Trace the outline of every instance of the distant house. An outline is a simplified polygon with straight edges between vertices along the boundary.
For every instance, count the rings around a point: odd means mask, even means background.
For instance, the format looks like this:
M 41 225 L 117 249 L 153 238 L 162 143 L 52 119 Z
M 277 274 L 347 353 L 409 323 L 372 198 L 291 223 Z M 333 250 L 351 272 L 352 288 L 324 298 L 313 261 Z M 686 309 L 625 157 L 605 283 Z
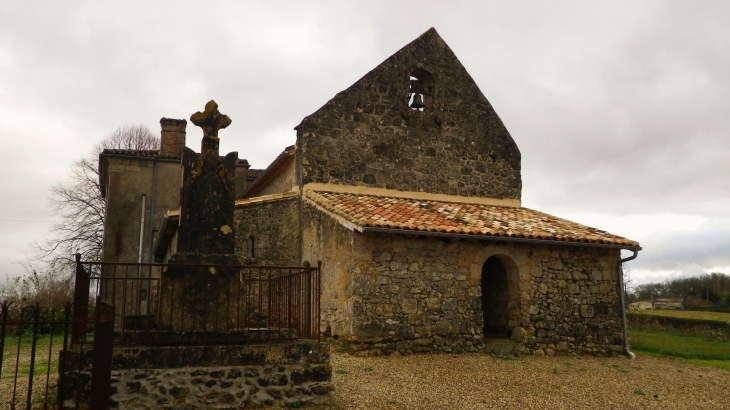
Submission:
M 653 309 L 651 301 L 637 301 L 639 302 L 634 302 L 629 304 L 629 310 L 634 311 L 640 311 L 651 310 Z
M 657 298 L 653 300 L 653 305 L 652 309 L 657 310 L 680 310 L 684 309 L 684 298 Z

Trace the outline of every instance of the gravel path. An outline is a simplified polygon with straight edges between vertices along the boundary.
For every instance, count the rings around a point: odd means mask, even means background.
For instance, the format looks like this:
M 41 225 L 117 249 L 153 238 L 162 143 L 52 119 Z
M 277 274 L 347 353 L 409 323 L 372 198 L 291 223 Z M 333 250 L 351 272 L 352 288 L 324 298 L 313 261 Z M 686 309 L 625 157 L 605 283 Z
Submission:
M 453 355 L 449 354 L 398 356 L 374 358 L 358 358 L 344 354 L 332 354 L 334 392 L 332 409 L 482 409 L 493 408 L 554 409 L 730 409 L 730 371 L 700 367 L 682 361 L 638 354 L 636 360 L 630 361 L 624 358 L 566 357 L 545 357 L 523 356 L 511 360 L 476 354 Z

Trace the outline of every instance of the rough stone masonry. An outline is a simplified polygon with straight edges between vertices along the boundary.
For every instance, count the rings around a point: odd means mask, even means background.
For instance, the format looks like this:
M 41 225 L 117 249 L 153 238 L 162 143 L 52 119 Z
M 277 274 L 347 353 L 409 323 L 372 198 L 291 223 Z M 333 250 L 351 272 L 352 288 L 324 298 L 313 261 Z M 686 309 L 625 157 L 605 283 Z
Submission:
M 332 387 L 330 382 L 332 371 L 329 361 L 329 346 L 317 343 L 301 342 L 269 345 L 229 346 L 181 346 L 116 348 L 112 360 L 112 376 L 110 398 L 111 408 L 123 409 L 237 409 L 260 408 L 266 406 L 299 406 L 309 403 L 327 404 Z M 72 354 L 71 361 L 82 360 L 82 373 L 67 374 L 71 381 L 82 379 L 88 382 L 91 354 L 87 353 L 83 358 Z M 75 409 L 75 389 L 61 392 L 64 399 L 64 408 Z M 88 397 L 89 391 L 80 392 L 81 397 Z

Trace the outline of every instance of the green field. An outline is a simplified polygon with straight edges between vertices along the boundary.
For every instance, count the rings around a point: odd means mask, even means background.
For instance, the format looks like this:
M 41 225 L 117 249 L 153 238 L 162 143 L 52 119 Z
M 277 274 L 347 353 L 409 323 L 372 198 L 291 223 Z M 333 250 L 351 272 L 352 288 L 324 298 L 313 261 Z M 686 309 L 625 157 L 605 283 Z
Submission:
M 646 311 L 632 311 L 631 314 L 636 314 L 654 316 L 662 316 L 667 317 L 689 319 L 718 321 L 730 323 L 730 313 L 699 311 L 677 310 L 648 310 Z
M 24 335 L 20 340 L 20 347 L 18 355 L 18 337 L 6 337 L 4 347 L 1 379 L 14 379 L 16 372 L 16 363 L 18 376 L 27 376 L 30 372 L 30 358 L 32 345 L 30 336 Z M 51 343 L 51 335 L 39 335 L 36 344 L 36 357 L 34 369 L 34 375 L 45 374 L 49 371 L 53 374 L 57 373 L 59 353 L 62 347 L 63 337 L 58 335 L 53 335 L 53 350 L 49 351 Z M 49 354 L 50 352 L 50 364 L 49 361 Z M 16 361 L 19 355 L 19 360 Z
M 630 338 L 632 350 L 650 354 L 680 358 L 701 366 L 721 368 L 730 370 L 730 342 L 715 340 L 710 340 L 699 337 L 672 334 L 661 332 L 634 329 L 630 331 Z

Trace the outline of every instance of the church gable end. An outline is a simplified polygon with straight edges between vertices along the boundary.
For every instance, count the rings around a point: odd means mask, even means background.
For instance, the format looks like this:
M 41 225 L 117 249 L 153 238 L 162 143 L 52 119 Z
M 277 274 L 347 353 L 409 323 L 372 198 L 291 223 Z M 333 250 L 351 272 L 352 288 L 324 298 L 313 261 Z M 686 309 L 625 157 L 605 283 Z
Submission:
M 454 54 L 433 28 L 425 33 L 390 57 L 346 90 L 341 92 L 316 112 L 305 118 L 297 128 L 297 145 L 300 150 L 297 159 L 298 178 L 301 185 L 323 183 L 366 186 L 407 191 L 423 191 L 443 194 L 497 198 L 521 199 L 520 152 L 509 133 L 481 91 Z

